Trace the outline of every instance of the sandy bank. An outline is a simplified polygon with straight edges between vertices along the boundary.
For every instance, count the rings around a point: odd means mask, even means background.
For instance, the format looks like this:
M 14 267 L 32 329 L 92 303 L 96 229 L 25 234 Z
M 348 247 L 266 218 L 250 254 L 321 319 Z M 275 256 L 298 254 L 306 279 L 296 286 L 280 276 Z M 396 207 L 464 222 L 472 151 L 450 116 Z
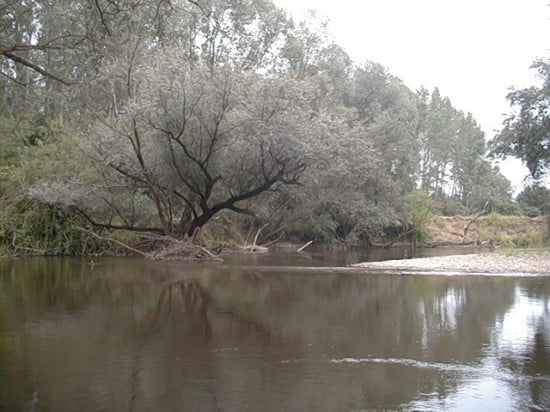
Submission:
M 452 273 L 468 273 L 506 274 L 515 273 L 550 276 L 550 251 L 538 252 L 491 253 L 463 255 L 456 255 L 440 257 L 420 258 L 359 263 L 352 266 L 374 270 L 393 270 L 406 273 L 425 272 Z

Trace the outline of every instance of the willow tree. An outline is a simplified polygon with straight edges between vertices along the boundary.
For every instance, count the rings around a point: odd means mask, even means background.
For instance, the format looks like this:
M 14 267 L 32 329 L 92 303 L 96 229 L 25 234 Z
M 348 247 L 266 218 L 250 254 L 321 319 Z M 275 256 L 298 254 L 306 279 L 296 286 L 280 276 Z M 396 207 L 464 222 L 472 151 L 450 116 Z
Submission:
M 312 102 L 328 133 L 317 137 L 313 145 L 318 161 L 304 177 L 304 186 L 291 188 L 290 196 L 285 192 L 276 204 L 272 205 L 272 212 L 299 221 L 288 230 L 300 237 L 327 242 L 355 243 L 381 233 L 388 227 L 397 227 L 404 223 L 407 205 L 406 196 L 414 186 L 414 173 L 417 163 L 417 144 L 414 133 L 417 113 L 414 95 L 396 78 L 390 75 L 384 67 L 373 63 L 367 63 L 360 67 L 348 65 L 344 54 L 334 46 L 324 51 L 325 61 L 307 70 L 316 74 L 308 77 L 314 81 L 319 94 Z M 281 211 L 281 204 L 289 209 Z
M 308 84 L 285 76 L 266 78 L 251 72 L 238 72 L 228 67 L 219 67 L 214 71 L 199 62 L 188 62 L 178 48 L 144 53 L 140 60 L 134 60 L 127 70 L 131 75 L 131 96 L 122 107 L 113 101 L 111 113 L 107 117 L 98 119 L 81 133 L 78 140 L 80 151 L 93 165 L 97 171 L 88 180 L 47 183 L 32 189 L 31 196 L 44 202 L 60 204 L 78 211 L 95 226 L 113 229 L 154 230 L 170 234 L 192 233 L 222 210 L 251 214 L 255 212 L 243 206 L 248 200 L 286 185 L 296 185 L 312 160 L 311 138 L 320 134 L 315 115 L 309 109 L 310 94 L 314 92 Z M 116 72 L 117 67 L 108 67 L 107 71 Z

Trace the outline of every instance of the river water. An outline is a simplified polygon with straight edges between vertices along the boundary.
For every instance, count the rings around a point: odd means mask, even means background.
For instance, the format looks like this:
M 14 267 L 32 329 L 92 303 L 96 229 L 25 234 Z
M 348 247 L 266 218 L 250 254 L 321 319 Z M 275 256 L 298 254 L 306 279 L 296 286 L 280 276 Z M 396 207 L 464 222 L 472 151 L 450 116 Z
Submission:
M 187 264 L 126 258 L 84 259 L 25 259 L 0 261 L 1 342 L 0 410 L 11 411 L 291 411 L 438 410 L 487 411 L 550 410 L 550 278 L 519 277 L 429 276 L 361 274 L 329 269 L 326 265 L 344 265 L 364 258 L 360 254 L 284 254 L 229 258 L 222 264 Z M 316 267 L 308 271 L 292 270 L 296 266 Z

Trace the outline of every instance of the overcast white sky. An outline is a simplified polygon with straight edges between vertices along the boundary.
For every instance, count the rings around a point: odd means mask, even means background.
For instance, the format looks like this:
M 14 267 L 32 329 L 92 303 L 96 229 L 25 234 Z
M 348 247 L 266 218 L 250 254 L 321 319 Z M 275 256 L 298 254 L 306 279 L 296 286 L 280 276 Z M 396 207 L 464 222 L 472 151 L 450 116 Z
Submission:
M 319 15 L 330 19 L 329 29 L 336 43 L 340 44 L 356 62 L 372 60 L 382 64 L 414 90 L 423 85 L 430 89 L 437 85 L 443 95 L 448 96 L 456 108 L 473 114 L 489 139 L 500 129 L 504 115 L 510 111 L 505 97 L 510 86 L 521 88 L 535 84 L 534 71 L 528 68 L 535 58 L 550 56 L 550 11 L 549 0 L 322 0 L 273 0 L 298 19 L 311 9 L 317 10 Z M 517 188 L 527 172 L 517 161 L 504 163 L 500 168 Z

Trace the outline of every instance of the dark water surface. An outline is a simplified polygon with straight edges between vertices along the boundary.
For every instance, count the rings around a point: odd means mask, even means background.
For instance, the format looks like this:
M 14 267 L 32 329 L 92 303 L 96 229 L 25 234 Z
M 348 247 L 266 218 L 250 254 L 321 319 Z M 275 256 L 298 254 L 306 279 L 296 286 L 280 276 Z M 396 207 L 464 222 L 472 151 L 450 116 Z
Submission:
M 550 278 L 403 276 L 330 272 L 295 273 L 275 266 L 345 264 L 362 256 L 330 257 L 285 254 L 248 258 L 230 258 L 222 265 L 191 265 L 124 258 L 95 260 L 93 268 L 86 259 L 27 259 L 0 262 L 1 341 L 0 410 L 7 411 L 351 411 L 382 409 L 485 411 L 550 410 Z

